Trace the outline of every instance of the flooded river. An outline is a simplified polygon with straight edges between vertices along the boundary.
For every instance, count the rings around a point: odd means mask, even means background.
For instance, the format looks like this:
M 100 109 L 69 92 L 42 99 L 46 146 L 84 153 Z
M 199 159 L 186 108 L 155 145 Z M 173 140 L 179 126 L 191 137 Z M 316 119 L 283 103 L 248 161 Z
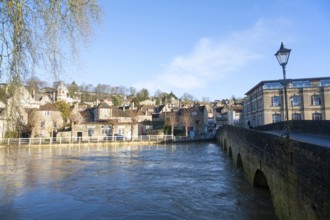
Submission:
M 117 146 L 83 147 L 74 146 L 50 147 L 41 147 L 0 149 L 0 219 L 142 219 L 229 219 L 275 219 L 271 200 L 269 192 L 251 186 L 244 177 L 242 171 L 237 169 L 219 146 L 212 143 L 196 143 L 194 144 L 184 144 L 149 146 L 131 146 L 121 147 Z

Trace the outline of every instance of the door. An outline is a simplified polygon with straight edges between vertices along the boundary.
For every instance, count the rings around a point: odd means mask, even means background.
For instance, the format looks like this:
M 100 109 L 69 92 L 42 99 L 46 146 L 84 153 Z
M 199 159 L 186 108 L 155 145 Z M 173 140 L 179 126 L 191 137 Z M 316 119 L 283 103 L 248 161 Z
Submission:
M 77 132 L 77 141 L 80 142 L 81 142 L 82 138 L 82 132 Z

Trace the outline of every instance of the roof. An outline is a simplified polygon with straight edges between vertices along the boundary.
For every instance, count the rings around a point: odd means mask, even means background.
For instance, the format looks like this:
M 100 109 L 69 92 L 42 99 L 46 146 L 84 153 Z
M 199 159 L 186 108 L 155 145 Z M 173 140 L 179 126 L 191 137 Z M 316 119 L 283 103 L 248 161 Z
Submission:
M 224 106 L 220 106 L 222 107 L 216 107 L 215 110 L 216 112 L 221 113 L 222 109 L 223 111 Z
M 59 111 L 58 107 L 54 104 L 50 103 L 47 103 L 47 104 L 40 106 L 41 107 L 37 110 L 42 111 Z
M 98 108 L 111 108 L 111 106 L 105 102 L 101 102 L 98 106 Z
M 247 95 L 253 91 L 260 86 L 261 86 L 266 83 L 279 82 L 283 81 L 283 79 L 278 79 L 280 80 L 267 80 L 259 82 L 258 84 L 253 87 L 247 92 L 244 94 Z M 289 82 L 296 81 L 313 80 L 319 80 L 330 79 L 329 77 L 316 77 L 312 78 L 303 78 L 289 79 L 285 79 Z
M 85 122 L 92 122 L 93 120 L 94 115 L 93 114 L 93 108 L 87 108 L 80 112 L 80 113 L 82 116 Z
M 237 112 L 241 112 L 243 108 L 243 106 L 241 105 L 231 105 L 231 110 L 233 110 Z
M 125 111 L 119 108 L 113 108 L 112 111 L 112 117 L 133 117 L 138 115 L 142 115 L 144 113 L 140 110 L 139 109 L 137 113 L 136 110 L 130 110 L 132 109 L 126 110 Z
M 141 109 L 143 110 L 152 109 L 154 110 L 155 109 L 155 105 L 143 105 Z

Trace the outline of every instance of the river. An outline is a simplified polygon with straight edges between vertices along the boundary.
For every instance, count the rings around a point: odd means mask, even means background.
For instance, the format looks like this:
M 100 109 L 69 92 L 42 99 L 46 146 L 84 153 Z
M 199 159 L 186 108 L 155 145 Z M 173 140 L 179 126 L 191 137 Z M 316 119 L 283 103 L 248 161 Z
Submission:
M 114 146 L 84 147 L 74 146 L 17 148 L 17 147 L 0 149 L 0 219 L 117 219 L 121 220 L 136 219 L 225 219 L 229 220 L 234 219 L 276 219 L 269 192 L 263 189 L 252 187 L 244 177 L 242 171 L 237 169 L 220 147 L 213 143 L 193 143 L 185 144 L 150 146 Z

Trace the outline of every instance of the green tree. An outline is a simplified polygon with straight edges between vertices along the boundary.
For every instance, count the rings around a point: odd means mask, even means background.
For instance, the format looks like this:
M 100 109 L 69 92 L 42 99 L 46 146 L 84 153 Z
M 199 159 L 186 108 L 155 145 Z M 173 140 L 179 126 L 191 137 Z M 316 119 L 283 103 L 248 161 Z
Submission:
M 176 95 L 171 91 L 168 96 L 170 97 L 168 98 L 174 97 L 172 98 L 178 99 Z
M 115 95 L 112 96 L 113 105 L 116 106 L 121 106 L 122 104 L 122 100 L 119 96 Z
M 135 107 L 139 109 L 141 108 L 140 100 L 136 97 L 134 98 L 133 98 L 132 102 L 133 102 Z
M 67 86 L 67 87 L 69 91 L 70 96 L 73 97 L 78 90 L 79 90 L 78 86 L 74 80 L 70 85 Z
M 0 87 L 0 101 L 3 101 L 1 102 L 6 103 L 7 98 L 6 89 L 4 87 Z
M 141 89 L 137 94 L 137 98 L 140 100 L 138 101 L 143 101 L 149 98 L 149 91 L 146 89 L 145 88 Z
M 70 105 L 64 101 L 58 101 L 54 104 L 58 107 L 65 122 L 69 119 L 70 115 Z
M 160 98 L 158 96 L 156 100 L 156 105 L 160 105 Z

